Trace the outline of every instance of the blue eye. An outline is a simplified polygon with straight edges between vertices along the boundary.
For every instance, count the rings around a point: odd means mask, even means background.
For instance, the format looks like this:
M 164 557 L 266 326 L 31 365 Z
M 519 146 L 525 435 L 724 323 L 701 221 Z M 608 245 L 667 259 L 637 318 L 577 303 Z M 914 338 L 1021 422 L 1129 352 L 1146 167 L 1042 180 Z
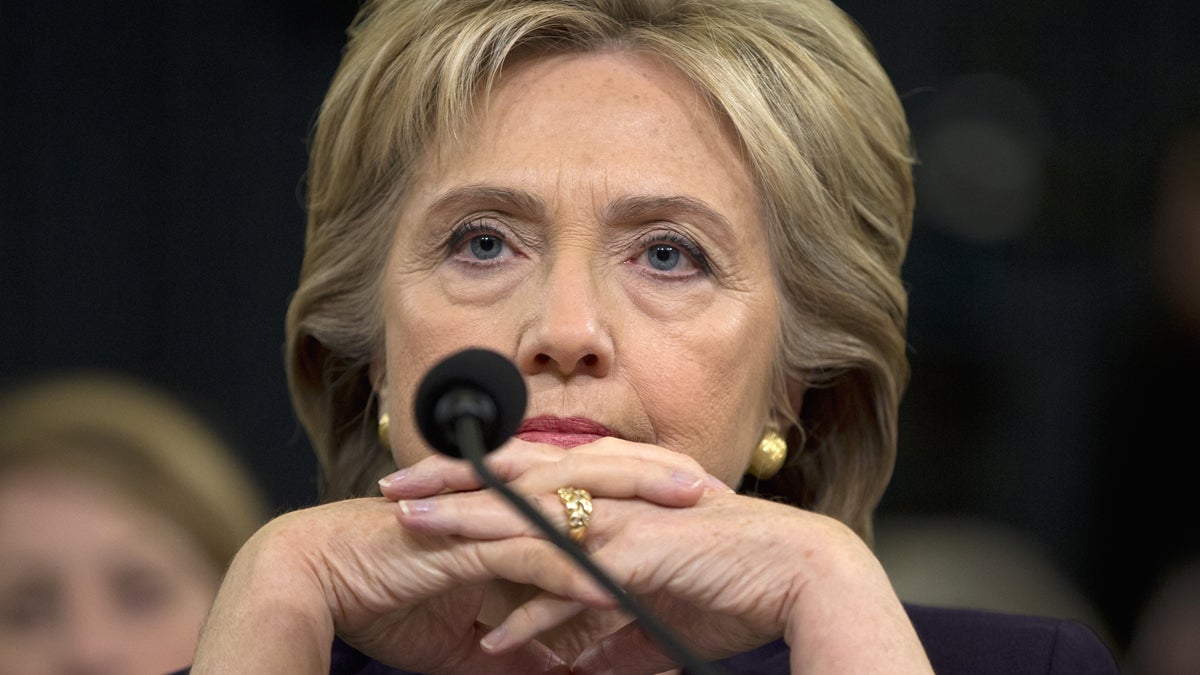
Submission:
M 680 262 L 681 256 L 679 249 L 673 246 L 662 244 L 650 246 L 647 252 L 647 260 L 651 267 L 661 271 L 670 271 L 676 268 Z
M 498 257 L 503 251 L 503 240 L 495 236 L 489 235 L 479 235 L 470 239 L 469 243 L 470 251 L 474 257 L 480 260 L 489 260 Z
M 664 277 L 678 280 L 689 279 L 710 275 L 712 271 L 708 258 L 702 248 L 690 239 L 677 232 L 653 232 L 643 239 L 638 247 L 641 252 L 631 260 L 646 267 L 647 271 Z
M 464 264 L 496 264 L 512 256 L 513 251 L 502 234 L 489 223 L 479 220 L 463 223 L 451 233 L 447 246 L 450 255 Z

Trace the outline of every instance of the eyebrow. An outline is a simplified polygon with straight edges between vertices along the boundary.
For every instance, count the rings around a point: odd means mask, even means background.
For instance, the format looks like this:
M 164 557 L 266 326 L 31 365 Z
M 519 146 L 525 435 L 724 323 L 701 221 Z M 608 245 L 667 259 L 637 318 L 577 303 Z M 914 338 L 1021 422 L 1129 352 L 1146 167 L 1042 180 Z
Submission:
M 452 188 L 432 202 L 426 213 L 432 214 L 447 210 L 458 210 L 465 206 L 477 206 L 486 204 L 491 206 L 502 205 L 512 208 L 525 217 L 534 220 L 544 220 L 546 212 L 545 204 L 541 199 L 527 192 L 485 185 L 468 185 Z
M 605 208 L 604 219 L 608 222 L 624 223 L 641 219 L 649 215 L 662 215 L 674 213 L 683 213 L 703 218 L 728 231 L 733 227 L 724 216 L 701 200 L 686 196 L 675 195 L 671 196 L 628 196 L 619 198 Z M 533 220 L 545 220 L 547 211 L 544 201 L 530 193 L 518 190 L 486 185 L 467 185 L 453 188 L 437 198 L 429 207 L 428 213 L 457 209 L 467 205 L 502 204 L 512 207 L 522 215 Z
M 631 196 L 619 198 L 607 206 L 604 217 L 610 222 L 628 222 L 642 219 L 648 216 L 661 216 L 681 213 L 709 221 L 725 231 L 731 231 L 732 226 L 725 216 L 699 199 L 680 195 L 672 196 Z

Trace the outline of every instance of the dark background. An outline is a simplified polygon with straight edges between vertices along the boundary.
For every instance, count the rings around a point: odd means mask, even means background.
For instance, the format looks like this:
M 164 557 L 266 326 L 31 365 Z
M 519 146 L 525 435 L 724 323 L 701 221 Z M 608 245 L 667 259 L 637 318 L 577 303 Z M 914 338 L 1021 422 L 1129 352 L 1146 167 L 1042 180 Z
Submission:
M 1141 599 L 1166 565 L 1198 548 L 1191 461 L 1200 447 L 1192 422 L 1200 411 L 1194 342 L 1172 341 L 1155 299 L 1148 245 L 1157 157 L 1176 121 L 1198 118 L 1200 3 L 1182 0 L 1150 4 L 1027 0 L 880 2 L 842 2 L 872 38 L 909 111 L 919 152 L 917 225 L 905 273 L 911 289 L 912 386 L 902 409 L 900 463 L 880 514 L 971 514 L 1019 527 L 1044 545 L 1099 605 L 1121 648 Z M 0 376 L 5 384 L 61 368 L 98 367 L 133 373 L 170 389 L 198 407 L 240 449 L 280 511 L 315 502 L 316 466 L 288 403 L 282 364 L 283 314 L 299 268 L 304 220 L 300 200 L 307 130 L 336 64 L 353 2 L 217 0 L 202 3 L 129 0 L 118 3 L 0 3 Z

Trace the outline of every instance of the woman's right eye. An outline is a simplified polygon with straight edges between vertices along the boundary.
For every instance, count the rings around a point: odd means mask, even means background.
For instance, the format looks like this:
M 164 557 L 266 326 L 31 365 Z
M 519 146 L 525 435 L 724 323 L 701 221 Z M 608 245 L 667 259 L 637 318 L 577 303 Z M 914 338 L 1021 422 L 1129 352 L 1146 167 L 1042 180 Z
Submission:
M 496 258 L 502 253 L 504 246 L 503 240 L 498 237 L 491 235 L 478 235 L 471 238 L 468 243 L 469 249 L 472 256 L 481 260 L 487 260 Z
M 510 256 L 512 252 L 504 238 L 493 228 L 478 222 L 469 222 L 456 229 L 451 237 L 450 246 L 451 251 L 454 256 L 469 263 L 488 262 Z

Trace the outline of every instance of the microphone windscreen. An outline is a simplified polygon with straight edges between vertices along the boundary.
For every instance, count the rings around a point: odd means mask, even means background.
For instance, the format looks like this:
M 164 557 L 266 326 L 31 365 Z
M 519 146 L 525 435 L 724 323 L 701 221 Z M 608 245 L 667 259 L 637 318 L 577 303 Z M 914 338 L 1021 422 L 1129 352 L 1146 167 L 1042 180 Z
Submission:
M 513 363 L 496 352 L 479 348 L 471 348 L 453 354 L 432 367 L 418 386 L 414 403 L 415 418 L 419 429 L 427 442 L 438 452 L 457 457 L 463 456 L 454 437 L 453 426 L 457 419 L 442 419 L 447 408 L 443 405 L 439 416 L 439 404 L 450 397 L 458 401 L 475 399 L 484 405 L 466 405 L 471 412 L 462 413 L 479 418 L 485 449 L 491 451 L 503 444 L 517 431 L 524 416 L 527 402 L 527 392 L 523 378 Z M 487 413 L 474 412 L 487 409 Z M 494 407 L 494 415 L 489 412 Z

